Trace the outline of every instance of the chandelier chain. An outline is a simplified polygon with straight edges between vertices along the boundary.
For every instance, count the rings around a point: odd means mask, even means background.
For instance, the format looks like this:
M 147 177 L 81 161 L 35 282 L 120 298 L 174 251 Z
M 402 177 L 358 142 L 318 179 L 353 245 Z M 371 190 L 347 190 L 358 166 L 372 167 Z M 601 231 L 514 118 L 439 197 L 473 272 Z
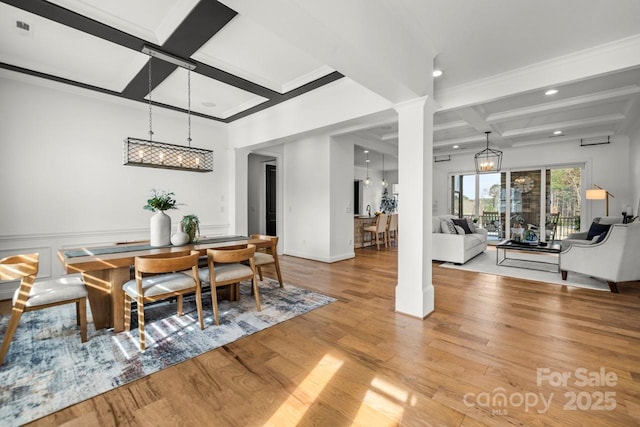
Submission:
M 191 103 L 190 95 L 191 91 L 191 71 L 192 70 L 188 69 L 188 136 L 187 140 L 190 148 L 192 139 L 191 138 L 191 107 L 190 109 Z
M 152 57 L 153 56 L 149 55 L 148 68 L 148 95 L 149 117 L 149 140 L 151 141 L 153 140 L 152 121 L 152 101 L 151 97 L 152 87 L 152 67 L 151 65 L 152 61 Z

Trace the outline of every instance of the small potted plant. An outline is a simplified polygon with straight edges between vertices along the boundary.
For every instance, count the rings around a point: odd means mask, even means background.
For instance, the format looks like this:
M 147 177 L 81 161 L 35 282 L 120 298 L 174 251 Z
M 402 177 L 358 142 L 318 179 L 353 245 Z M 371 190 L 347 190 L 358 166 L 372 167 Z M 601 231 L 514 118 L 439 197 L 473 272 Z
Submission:
M 191 214 L 189 215 L 184 215 L 181 221 L 182 230 L 189 235 L 189 243 L 194 243 L 200 234 L 199 225 L 199 218 L 195 215 Z
M 167 210 L 177 209 L 177 203 L 172 192 L 160 191 L 153 189 L 151 198 L 147 200 L 147 204 L 142 208 L 157 213 L 151 217 L 150 224 L 150 246 L 168 246 L 171 242 L 171 218 L 163 212 Z

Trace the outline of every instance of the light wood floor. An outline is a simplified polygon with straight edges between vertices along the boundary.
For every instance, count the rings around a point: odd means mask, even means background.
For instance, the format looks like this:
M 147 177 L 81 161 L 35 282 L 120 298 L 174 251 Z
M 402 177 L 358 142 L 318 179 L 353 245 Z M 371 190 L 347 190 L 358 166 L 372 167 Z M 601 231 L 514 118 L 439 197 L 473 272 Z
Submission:
M 285 282 L 335 296 L 339 301 L 37 421 L 33 425 L 102 426 L 174 425 L 249 426 L 348 426 L 435 425 L 458 426 L 501 425 L 544 426 L 627 426 L 640 424 L 640 283 L 621 284 L 619 294 L 558 286 L 442 268 L 433 263 L 436 311 L 423 321 L 394 312 L 394 286 L 396 282 L 397 250 L 358 249 L 357 258 L 329 265 L 285 256 L 281 260 Z M 588 372 L 614 372 L 618 379 L 609 378 L 609 385 L 580 386 L 580 368 Z M 572 374 L 565 385 L 552 386 L 547 379 L 537 386 L 537 370 L 547 368 L 552 379 L 564 372 Z M 534 407 L 534 395 L 552 401 L 546 413 L 540 399 Z M 575 410 L 564 409 L 576 395 Z M 506 396 L 506 406 L 498 406 L 499 396 Z M 522 403 L 526 398 L 533 406 L 526 408 Z

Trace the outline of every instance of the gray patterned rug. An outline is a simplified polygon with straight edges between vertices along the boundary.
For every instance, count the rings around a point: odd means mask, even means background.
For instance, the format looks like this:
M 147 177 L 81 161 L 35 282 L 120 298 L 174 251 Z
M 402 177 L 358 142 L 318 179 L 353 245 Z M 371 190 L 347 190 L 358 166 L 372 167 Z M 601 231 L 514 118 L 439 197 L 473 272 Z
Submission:
M 132 331 L 116 334 L 106 330 L 95 331 L 91 322 L 88 327 L 88 341 L 82 345 L 75 319 L 75 306 L 71 304 L 23 314 L 4 364 L 0 368 L 0 426 L 10 426 L 23 424 L 191 358 L 332 302 L 334 298 L 285 284 L 281 289 L 276 281 L 266 278 L 260 285 L 262 312 L 257 312 L 248 281 L 241 286 L 241 298 L 238 302 L 219 301 L 220 315 L 220 326 L 214 326 L 210 293 L 203 294 L 205 329 L 200 331 L 197 322 L 197 314 L 193 299 L 185 299 L 183 317 L 176 317 L 175 302 L 156 305 L 145 309 L 147 348 L 143 353 L 139 351 L 137 325 L 132 324 Z M 4 336 L 9 316 L 1 316 L 0 321 L 0 337 Z

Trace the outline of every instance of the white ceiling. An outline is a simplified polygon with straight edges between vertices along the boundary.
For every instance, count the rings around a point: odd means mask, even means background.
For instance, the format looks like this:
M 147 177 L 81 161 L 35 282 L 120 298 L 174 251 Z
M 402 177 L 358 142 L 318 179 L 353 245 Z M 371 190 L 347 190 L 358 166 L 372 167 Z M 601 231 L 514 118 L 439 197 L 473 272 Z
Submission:
M 246 0 L 135 0 L 56 0 L 36 2 L 0 0 L 0 66 L 143 101 L 147 98 L 147 55 L 140 52 L 142 44 L 154 44 L 198 65 L 191 75 L 191 110 L 198 114 L 227 123 L 324 85 L 344 75 L 380 94 L 406 96 L 432 80 L 422 73 L 423 59 L 435 56 L 434 65 L 444 70 L 444 75 L 434 81 L 434 98 L 440 102 L 453 92 L 464 93 L 467 87 L 509 78 L 512 73 L 546 63 L 543 73 L 563 73 L 564 69 L 548 65 L 586 49 L 613 50 L 618 42 L 640 37 L 640 0 L 539 0 L 532 2 L 505 0 L 374 0 L 346 3 L 342 0 L 282 0 L 264 3 Z M 544 84 L 517 87 L 495 96 L 488 95 L 464 105 L 446 106 L 434 116 L 434 155 L 481 149 L 485 143 L 485 131 L 491 130 L 491 145 L 499 148 L 588 138 L 597 139 L 624 134 L 640 121 L 640 60 L 636 68 L 611 65 L 607 72 L 586 72 L 579 78 L 564 80 L 555 96 L 544 96 Z M 154 69 L 153 101 L 183 110 L 187 108 L 187 73 L 183 68 Z M 397 147 L 397 124 L 386 122 L 353 134 L 359 145 L 390 156 Z M 16 27 L 17 20 L 29 24 L 29 32 Z M 386 83 L 397 86 L 385 92 Z M 404 84 L 413 78 L 420 84 Z M 557 129 L 564 133 L 552 136 Z

